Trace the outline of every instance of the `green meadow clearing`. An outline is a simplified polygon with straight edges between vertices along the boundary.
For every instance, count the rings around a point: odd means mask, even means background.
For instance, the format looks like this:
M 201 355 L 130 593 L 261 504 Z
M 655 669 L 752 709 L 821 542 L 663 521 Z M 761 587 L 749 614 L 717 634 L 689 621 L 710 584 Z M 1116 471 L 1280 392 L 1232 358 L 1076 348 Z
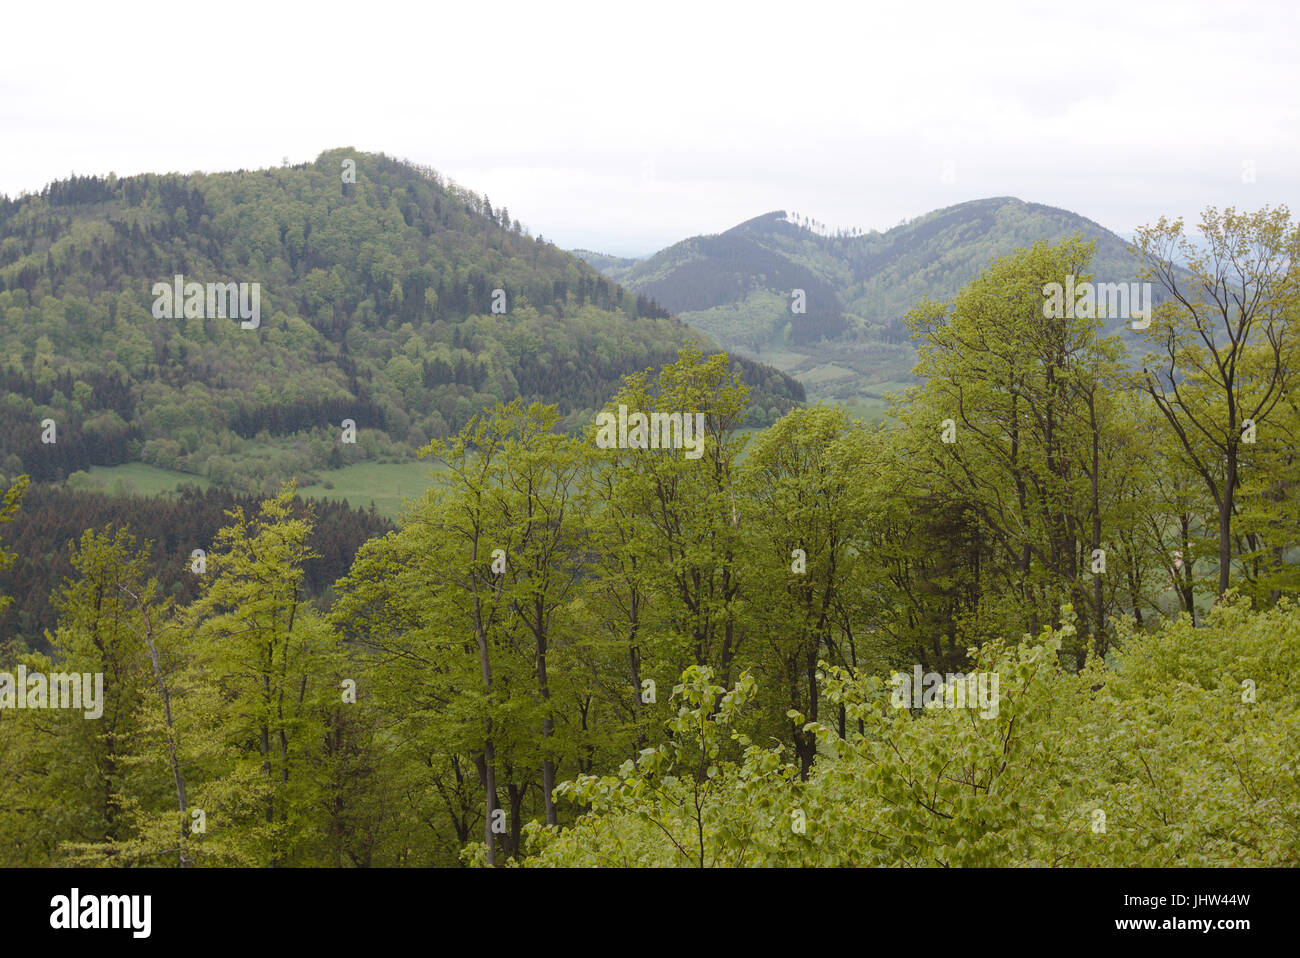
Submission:
M 331 470 L 318 470 L 319 482 L 299 487 L 299 495 L 305 498 L 345 501 L 352 507 L 368 508 L 373 503 L 377 511 L 389 518 L 396 519 L 400 516 L 403 501 L 421 494 L 428 487 L 435 464 L 428 462 L 372 463 L 366 462 Z M 141 463 L 131 463 L 112 467 L 96 466 L 85 472 L 76 473 L 67 481 L 72 487 L 122 494 L 154 495 L 160 493 L 175 493 L 182 485 L 193 484 L 205 489 L 212 485 L 205 478 Z
M 160 468 L 143 463 L 134 462 L 116 466 L 91 466 L 88 471 L 75 472 L 67 479 L 67 484 L 73 488 L 102 491 L 115 494 L 136 494 L 148 496 L 160 493 L 176 492 L 179 486 L 190 484 L 206 490 L 212 485 L 206 478 L 177 471 Z
M 322 482 L 299 488 L 299 494 L 305 498 L 344 500 L 351 506 L 368 508 L 373 501 L 377 511 L 389 518 L 396 519 L 401 515 L 403 501 L 423 494 L 431 483 L 431 476 L 441 464 L 428 461 L 398 463 L 360 463 L 333 470 L 322 470 L 318 472 Z M 326 488 L 326 482 L 334 488 Z

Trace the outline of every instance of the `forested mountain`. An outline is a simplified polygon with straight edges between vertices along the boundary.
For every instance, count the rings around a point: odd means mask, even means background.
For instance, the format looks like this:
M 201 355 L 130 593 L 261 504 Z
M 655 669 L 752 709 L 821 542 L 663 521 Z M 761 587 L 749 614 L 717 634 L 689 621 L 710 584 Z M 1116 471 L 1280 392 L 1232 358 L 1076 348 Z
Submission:
M 812 222 L 778 211 L 756 217 L 720 234 L 689 238 L 631 266 L 624 260 L 583 251 L 575 253 L 638 293 L 652 298 L 728 347 L 755 353 L 785 345 L 813 348 L 821 339 L 869 349 L 894 357 L 887 372 L 906 380 L 915 356 L 902 321 L 906 313 L 923 298 L 947 300 L 997 257 L 1042 240 L 1057 241 L 1075 233 L 1097 241 L 1092 269 L 1098 282 L 1136 281 L 1138 268 L 1125 240 L 1091 220 L 1067 211 L 1006 196 L 967 202 L 932 212 L 883 232 L 822 232 Z M 793 289 L 806 291 L 806 314 L 792 313 Z
M 622 376 L 672 359 L 684 338 L 701 338 L 648 298 L 621 288 L 575 257 L 525 230 L 508 210 L 425 169 L 384 156 L 343 149 L 324 152 L 314 163 L 234 173 L 71 177 L 34 194 L 0 201 L 0 475 L 52 481 L 87 466 L 140 460 L 255 491 L 277 488 L 280 479 L 365 458 L 412 456 L 420 445 L 458 430 L 477 410 L 518 397 L 555 403 L 575 429 L 616 390 Z M 742 370 L 764 398 L 755 408 L 763 420 L 802 399 L 801 386 L 776 372 L 747 363 Z M 218 312 L 210 284 L 240 283 L 241 304 L 258 307 L 258 319 Z M 187 286 L 170 319 L 161 298 L 177 277 L 203 286 L 192 302 Z M 342 420 L 357 424 L 356 444 L 339 443 Z
M 625 263 L 618 264 L 629 288 L 652 291 L 645 293 L 674 311 L 698 314 L 717 331 L 709 334 L 739 346 L 747 333 L 751 350 L 788 326 L 788 339 L 799 344 L 840 336 L 847 329 L 840 299 L 825 267 L 833 265 L 824 237 L 786 220 L 784 212 L 776 212 L 744 223 L 719 235 L 692 237 L 628 268 Z M 799 288 L 807 292 L 807 313 L 792 315 L 790 308 L 791 290 Z M 729 324 L 722 320 L 728 309 L 744 306 L 746 315 Z M 609 270 L 608 258 L 577 251 L 600 269 Z

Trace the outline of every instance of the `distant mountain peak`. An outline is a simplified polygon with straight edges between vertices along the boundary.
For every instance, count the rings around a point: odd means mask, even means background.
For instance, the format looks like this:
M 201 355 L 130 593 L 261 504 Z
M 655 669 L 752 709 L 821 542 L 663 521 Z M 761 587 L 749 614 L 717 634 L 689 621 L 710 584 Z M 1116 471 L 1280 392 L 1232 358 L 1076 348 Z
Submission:
M 808 346 L 822 339 L 907 345 L 910 341 L 900 320 L 922 298 L 946 299 L 997 257 L 1044 239 L 1055 241 L 1077 233 L 1097 240 L 1096 271 L 1119 282 L 1137 278 L 1125 239 L 1077 213 L 1013 196 L 994 196 L 965 201 L 919 215 L 883 232 L 832 229 L 812 218 L 781 209 L 755 216 L 721 233 L 687 238 L 641 261 L 604 264 L 594 257 L 585 257 L 612 278 L 659 303 L 728 346 L 753 351 L 786 343 Z M 802 289 L 811 306 L 806 314 L 792 311 L 792 290 Z

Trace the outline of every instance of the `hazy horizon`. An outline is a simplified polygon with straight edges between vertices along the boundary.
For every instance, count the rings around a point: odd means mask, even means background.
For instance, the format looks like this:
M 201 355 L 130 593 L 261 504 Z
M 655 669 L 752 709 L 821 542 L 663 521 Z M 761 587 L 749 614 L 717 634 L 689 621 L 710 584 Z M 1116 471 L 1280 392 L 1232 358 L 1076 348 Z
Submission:
M 381 0 L 356 17 L 297 19 L 293 11 L 237 2 L 222 17 L 257 25 L 228 50 L 229 69 L 193 68 L 188 47 L 204 43 L 213 27 L 204 11 L 156 4 L 127 20 L 106 6 L 79 10 L 58 71 L 49 70 L 40 44 L 18 45 L 0 66 L 0 194 L 30 193 L 71 174 L 218 171 L 307 162 L 326 150 L 348 145 L 430 166 L 482 194 L 561 247 L 641 256 L 692 235 L 716 233 L 770 210 L 798 211 L 835 228 L 879 229 L 962 201 L 1007 195 L 1075 212 L 1121 234 L 1166 215 L 1194 222 L 1204 206 L 1300 206 L 1300 68 L 1294 43 L 1300 7 L 1263 0 L 1228 8 L 1209 2 L 1131 5 L 1109 0 L 1089 10 L 1086 23 L 1018 1 L 990 8 L 935 4 L 899 10 L 846 12 L 833 4 L 804 4 L 796 16 L 774 7 L 749 7 L 744 14 L 667 2 L 648 16 L 580 2 L 555 11 L 510 5 L 494 10 L 412 10 Z M 44 28 L 44 7 L 9 12 L 13 35 L 38 35 Z M 158 22 L 160 33 L 140 32 L 140 22 Z M 152 55 L 173 40 L 175 55 Z

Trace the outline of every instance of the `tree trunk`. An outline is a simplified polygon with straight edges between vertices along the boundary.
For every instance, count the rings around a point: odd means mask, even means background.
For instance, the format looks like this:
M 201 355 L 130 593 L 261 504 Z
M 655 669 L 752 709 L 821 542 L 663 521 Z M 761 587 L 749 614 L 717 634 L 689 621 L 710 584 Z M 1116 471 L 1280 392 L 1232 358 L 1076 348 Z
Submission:
M 1227 466 L 1223 494 L 1220 501 L 1219 520 L 1219 560 L 1218 597 L 1222 598 L 1229 586 L 1231 567 L 1231 527 L 1237 471 L 1237 450 L 1235 442 L 1229 441 L 1227 449 Z

